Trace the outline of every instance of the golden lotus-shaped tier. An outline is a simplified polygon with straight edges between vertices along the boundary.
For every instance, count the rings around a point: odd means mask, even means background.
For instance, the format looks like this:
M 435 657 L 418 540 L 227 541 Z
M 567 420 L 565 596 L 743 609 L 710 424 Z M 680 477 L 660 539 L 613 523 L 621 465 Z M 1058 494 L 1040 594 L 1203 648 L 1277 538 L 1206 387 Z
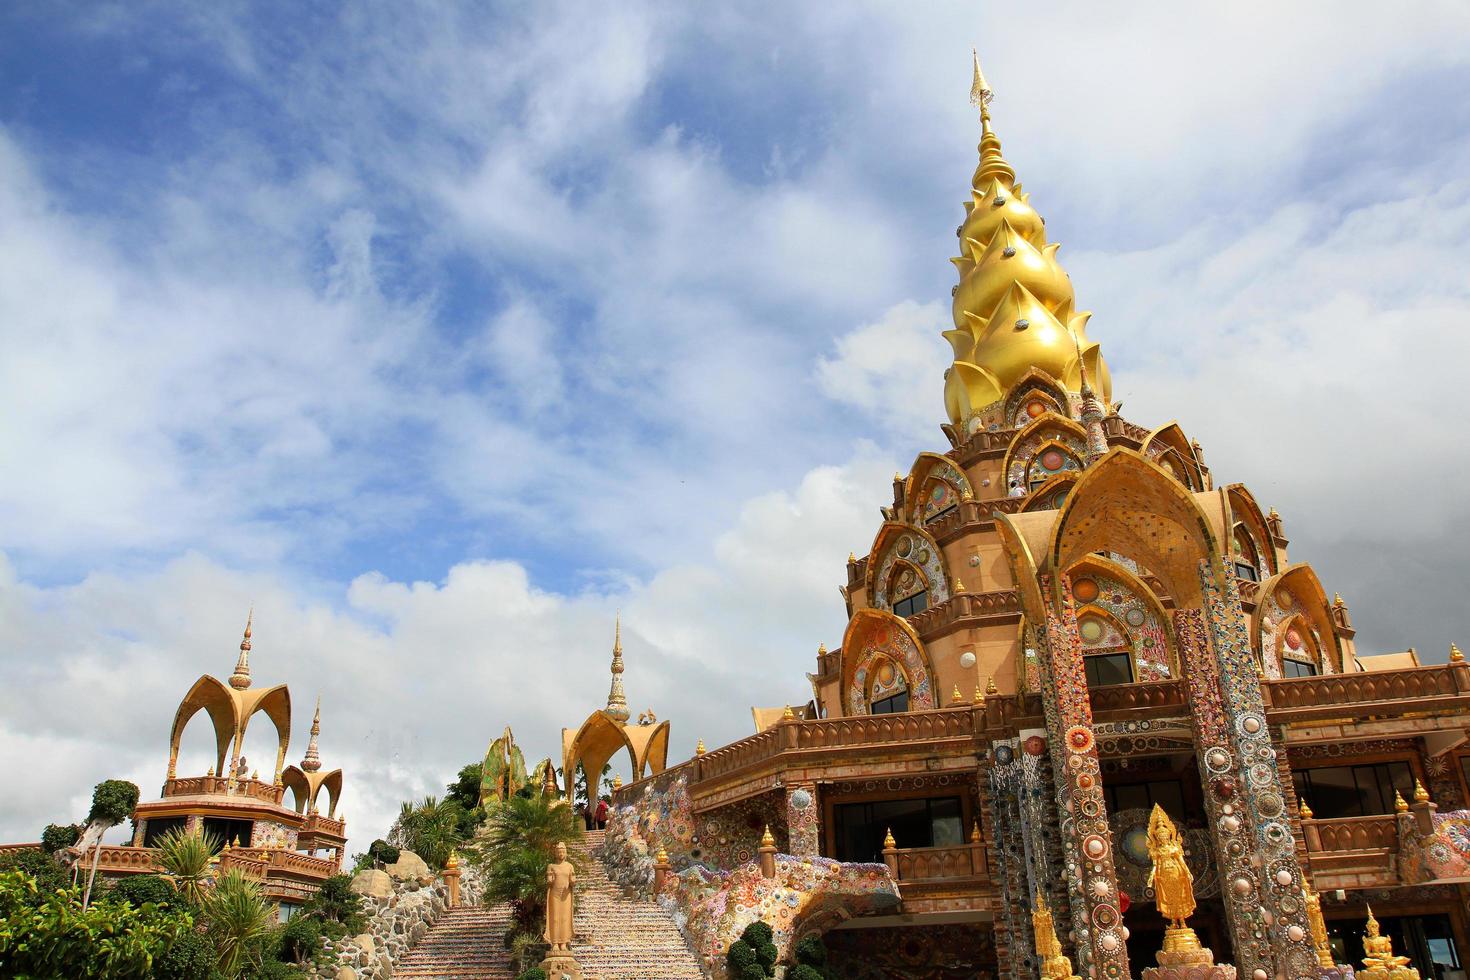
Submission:
M 1055 257 L 1060 245 L 1046 242 L 1044 222 L 1016 181 L 1014 169 L 1005 161 L 986 106 L 982 108 L 982 142 L 965 221 L 959 231 L 961 255 L 953 260 L 961 277 L 953 299 L 954 328 L 944 334 L 954 349 L 954 362 L 946 375 L 945 402 L 950 419 L 959 427 L 981 410 L 1001 400 L 1015 383 L 1037 368 L 1073 391 L 1080 391 L 1082 379 L 1079 351 L 1089 380 L 1104 406 L 1111 401 L 1110 377 L 1097 345 L 1088 340 L 1085 329 L 1090 313 L 1075 311 L 1072 282 Z

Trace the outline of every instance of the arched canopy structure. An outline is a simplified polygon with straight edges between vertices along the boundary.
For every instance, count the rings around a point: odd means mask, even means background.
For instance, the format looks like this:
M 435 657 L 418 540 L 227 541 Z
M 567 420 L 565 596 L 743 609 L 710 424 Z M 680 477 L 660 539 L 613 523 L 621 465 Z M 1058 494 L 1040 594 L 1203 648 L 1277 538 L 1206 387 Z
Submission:
M 1064 471 L 1056 474 L 1035 488 L 1022 504 L 1020 510 L 1024 512 L 1061 509 L 1080 475 L 1077 471 Z
M 1062 473 L 1079 471 L 1087 454 L 1087 431 L 1078 423 L 1061 415 L 1049 412 L 1032 420 L 1013 437 L 1003 462 L 1002 471 L 1005 475 L 1008 491 L 1020 486 L 1029 490 Z
M 1157 465 L 1132 450 L 1118 446 L 1090 467 L 1075 485 L 1053 528 L 1047 554 L 1048 568 L 1065 570 L 1091 552 L 1106 551 L 1127 556 L 1157 575 L 1176 601 L 1196 607 L 1201 603 L 1200 560 L 1209 559 L 1218 564 L 1221 556 L 1220 542 L 1209 518 L 1191 493 Z
M 328 797 L 327 815 L 334 818 L 340 795 L 343 777 L 341 768 L 327 772 L 307 772 L 292 764 L 281 772 L 281 782 L 293 795 L 294 808 L 299 813 L 318 812 L 320 794 L 325 791 Z
M 1164 680 L 1181 676 L 1173 625 L 1159 598 L 1146 583 L 1125 566 L 1100 555 L 1088 554 L 1066 569 L 1071 583 L 1085 652 L 1095 641 L 1086 634 L 1085 622 L 1089 616 L 1095 616 L 1111 625 L 1122 638 L 1131 657 L 1132 675 L 1138 681 Z
M 1170 474 L 1193 490 L 1202 491 L 1207 489 L 1204 473 L 1192 446 L 1177 421 L 1172 421 L 1151 432 L 1140 448 L 1144 456 L 1161 464 Z
M 574 795 L 576 766 L 580 763 L 587 775 L 590 793 L 595 797 L 597 781 L 604 767 L 620 751 L 627 750 L 634 779 L 662 772 L 666 765 L 670 726 L 668 721 L 647 725 L 626 725 L 608 716 L 604 710 L 593 711 L 574 734 L 571 729 L 563 729 L 563 775 L 567 800 Z
M 950 580 L 941 549 L 933 537 L 924 529 L 912 524 L 890 521 L 883 525 L 875 538 L 867 568 L 866 586 L 870 604 L 876 608 L 886 609 L 892 606 L 894 598 L 888 593 L 895 565 L 903 561 L 921 572 L 928 588 L 928 605 L 934 605 L 947 600 L 950 595 Z
M 226 759 L 238 756 L 249 724 L 256 714 L 264 713 L 274 725 L 278 736 L 278 755 L 274 772 L 277 776 L 281 774 L 289 742 L 290 730 L 290 694 L 285 684 L 265 689 L 233 688 L 209 675 L 198 678 L 179 706 L 170 732 L 170 770 L 177 759 L 183 731 L 194 715 L 203 710 L 209 714 L 216 738 L 216 773 L 225 774 Z
M 973 498 L 973 489 L 963 471 L 948 457 L 930 452 L 923 452 L 917 457 L 906 482 L 904 498 L 904 517 L 908 523 L 920 526 L 935 520 L 957 507 L 959 501 Z
M 902 672 L 910 711 L 937 707 L 933 687 L 933 667 L 918 635 L 904 619 L 884 610 L 860 609 L 853 614 L 845 633 L 842 648 L 842 703 L 847 715 L 869 714 L 868 696 L 872 688 L 872 673 L 886 662 Z
M 1232 552 L 1250 557 L 1247 548 L 1254 552 L 1261 579 L 1269 577 L 1278 571 L 1275 549 L 1271 545 L 1271 537 L 1264 513 L 1249 490 L 1243 484 L 1232 484 L 1226 488 L 1232 519 Z
M 1342 650 L 1332 619 L 1330 602 L 1311 564 L 1301 563 L 1262 582 L 1251 622 L 1252 642 L 1269 675 L 1279 676 L 1285 658 L 1309 662 L 1309 654 L 1316 654 L 1317 668 L 1324 672 L 1341 672 L 1343 668 Z
M 1071 414 L 1069 399 L 1061 384 L 1045 372 L 1037 368 L 1032 368 L 1017 381 L 1006 395 L 1004 413 L 1007 425 L 1013 428 L 1020 429 L 1048 412 L 1069 418 Z

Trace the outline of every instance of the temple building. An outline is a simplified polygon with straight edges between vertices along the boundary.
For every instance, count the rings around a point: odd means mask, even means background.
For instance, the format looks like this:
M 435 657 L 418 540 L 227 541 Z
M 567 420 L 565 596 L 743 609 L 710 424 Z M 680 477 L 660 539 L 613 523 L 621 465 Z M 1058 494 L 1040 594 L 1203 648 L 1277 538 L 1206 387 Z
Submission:
M 250 662 L 252 627 L 247 621 L 236 665 L 226 683 L 206 674 L 194 682 L 179 705 L 170 728 L 167 773 L 158 799 L 139 803 L 132 814 L 133 837 L 127 846 L 103 846 L 97 856 L 99 875 L 110 878 L 158 871 L 155 846 L 164 835 L 177 831 L 204 833 L 219 846 L 218 868 L 239 867 L 261 882 L 264 895 L 279 905 L 283 918 L 318 890 L 322 881 L 340 871 L 347 838 L 345 819 L 336 814 L 342 787 L 342 769 L 324 771 L 319 751 L 320 701 L 313 716 L 307 749 L 299 765 L 286 765 L 291 729 L 291 698 L 288 686 L 254 687 Z M 215 759 L 205 774 L 180 776 L 177 771 L 181 742 L 188 724 L 202 711 L 207 716 L 214 737 Z M 242 754 L 248 727 L 261 715 L 272 724 L 276 738 L 276 756 L 267 761 L 265 778 Z M 36 848 L 40 845 L 7 845 L 4 850 Z
M 850 555 L 841 586 L 849 620 L 839 646 L 818 649 L 808 705 L 755 711 L 757 734 L 634 781 L 617 792 L 610 861 L 653 861 L 655 895 L 683 913 L 715 972 L 721 943 L 754 916 L 774 923 L 783 950 L 806 932 L 823 935 L 833 977 L 1036 977 L 1041 966 L 1032 914 L 1044 914 L 1079 976 L 1114 980 L 1152 968 L 1166 932 L 1150 879 L 1149 816 L 1156 805 L 1176 824 L 1198 904 L 1189 924 L 1243 978 L 1314 977 L 1362 959 L 1367 912 L 1425 977 L 1464 978 L 1470 893 L 1470 668 L 1456 649 L 1445 664 L 1423 665 L 1413 653 L 1360 658 L 1348 604 L 1289 554 L 1285 519 L 1245 487 L 1211 471 L 1203 448 L 1175 421 L 1126 419 L 1112 397 L 1110 372 L 1045 226 L 991 126 L 991 91 L 976 63 L 972 96 L 980 115 L 979 156 L 958 233 L 950 365 L 942 382 L 946 444 L 921 453 L 892 483 L 892 500 L 865 553 Z M 741 884 L 763 855 L 763 835 L 796 864 Z M 1327 938 L 1317 941 L 1307 898 L 1320 899 Z

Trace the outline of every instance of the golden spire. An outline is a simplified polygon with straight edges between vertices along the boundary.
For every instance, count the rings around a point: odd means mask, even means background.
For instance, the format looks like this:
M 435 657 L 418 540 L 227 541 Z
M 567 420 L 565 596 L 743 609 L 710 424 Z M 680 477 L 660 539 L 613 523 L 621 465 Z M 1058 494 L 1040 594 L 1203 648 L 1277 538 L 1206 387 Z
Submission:
M 251 684 L 251 678 L 249 662 L 249 653 L 251 649 L 251 642 L 253 619 L 253 604 L 247 618 L 247 622 L 239 648 L 240 652 L 234 671 L 229 680 L 230 686 L 237 690 L 244 690 L 249 688 Z
M 989 675 L 987 679 L 986 690 L 986 695 L 994 695 L 998 694 L 998 689 L 995 683 L 993 675 Z
M 972 704 L 977 707 L 984 707 L 986 701 L 986 697 L 980 685 L 977 683 L 972 700 Z
M 885 838 L 883 844 L 885 849 L 896 849 L 896 841 L 891 831 L 891 827 L 886 830 Z
M 782 718 L 785 720 L 795 720 L 796 716 L 790 704 L 786 704 L 784 709 Z
M 1015 171 L 1002 155 L 1000 141 L 991 128 L 989 107 L 994 95 L 975 58 L 971 97 L 981 110 L 982 138 L 966 218 L 959 231 L 960 256 L 953 260 L 961 277 L 953 301 L 954 329 L 944 333 L 954 349 L 954 362 L 947 374 L 944 400 L 952 423 L 965 427 L 972 416 L 1002 400 L 1012 387 L 1034 368 L 1046 373 L 1068 390 L 1081 392 L 1083 362 L 1102 408 L 1111 402 L 1110 376 L 1097 345 L 1086 338 L 1085 325 L 1090 314 L 1075 311 L 1072 283 L 1056 259 L 1057 244 L 1047 242 L 1043 221 L 1015 179 Z
M 1308 820 L 1314 818 L 1314 814 L 1304 797 L 1300 802 L 1300 807 L 1299 807 L 1301 819 Z
M 769 824 L 766 824 L 764 830 L 760 843 L 760 847 L 775 847 L 776 843 L 771 831 Z
M 1399 792 L 1396 789 L 1395 794 L 1395 811 L 1398 813 L 1402 813 L 1407 812 L 1409 808 L 1407 803 Z
M 615 618 L 615 641 L 613 651 L 613 657 L 610 668 L 612 676 L 607 705 L 603 712 L 610 718 L 619 722 L 626 722 L 630 714 L 623 688 L 622 676 L 624 669 L 620 636 L 620 611 Z
M 309 743 L 300 768 L 306 772 L 317 772 L 322 767 L 319 755 L 318 739 L 320 732 L 320 706 L 321 700 L 319 695 L 317 700 L 316 707 L 310 731 Z
M 1459 663 L 1464 661 L 1464 656 L 1458 645 L 1452 642 L 1450 646 L 1449 662 L 1454 663 Z
M 705 745 L 703 739 L 699 737 L 695 749 L 695 756 L 702 756 L 706 751 Z
M 951 704 L 963 704 L 963 697 L 957 683 L 953 688 L 951 700 Z
M 1415 803 L 1426 803 L 1430 801 L 1430 796 L 1420 781 L 1416 777 L 1414 786 L 1413 797 Z

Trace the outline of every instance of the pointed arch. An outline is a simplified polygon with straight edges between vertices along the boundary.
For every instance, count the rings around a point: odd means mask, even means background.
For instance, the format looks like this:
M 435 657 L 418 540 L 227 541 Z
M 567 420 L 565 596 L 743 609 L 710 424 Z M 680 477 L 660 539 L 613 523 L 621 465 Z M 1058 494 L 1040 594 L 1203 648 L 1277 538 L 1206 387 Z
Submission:
M 1163 680 L 1182 676 L 1173 624 L 1157 594 L 1133 571 L 1110 558 L 1090 553 L 1068 567 L 1065 572 L 1072 583 L 1080 619 L 1085 608 L 1098 608 L 1111 619 L 1130 641 L 1134 678 L 1140 681 Z M 1096 595 L 1088 595 L 1082 583 L 1090 579 L 1098 584 Z M 1105 587 L 1122 588 L 1124 596 L 1120 601 L 1117 593 Z M 1126 596 L 1131 596 L 1136 602 L 1129 602 Z
M 1007 427 L 1020 429 L 1048 412 L 1070 419 L 1072 414 L 1070 400 L 1064 387 L 1058 380 L 1039 368 L 1033 366 L 1014 383 L 1006 394 L 1004 405 L 1004 416 Z
M 1341 645 L 1332 619 L 1330 603 L 1315 571 L 1309 563 L 1301 563 L 1273 576 L 1261 585 L 1251 621 L 1252 643 L 1269 676 L 1273 668 L 1279 672 L 1282 652 L 1281 646 L 1293 620 L 1299 616 L 1308 626 L 1308 631 L 1316 640 L 1320 656 L 1318 670 L 1340 672 L 1344 669 Z
M 571 799 L 574 792 L 576 765 L 581 762 L 589 781 L 589 792 L 595 794 L 597 781 L 604 766 L 622 750 L 628 752 L 632 777 L 639 780 L 650 769 L 656 775 L 666 767 L 670 724 L 667 720 L 653 725 L 624 725 L 609 717 L 603 710 L 593 712 L 574 734 L 568 729 L 563 729 L 563 776 L 567 798 Z
M 216 740 L 216 753 L 215 772 L 223 774 L 227 755 L 237 730 L 234 692 L 219 680 L 209 675 L 203 675 L 193 684 L 178 707 L 170 734 L 170 760 L 176 760 L 179 752 L 182 733 L 193 716 L 201 710 L 206 711 L 210 717 Z
M 933 668 L 923 643 L 907 621 L 885 610 L 861 608 L 850 620 L 844 636 L 842 648 L 841 702 L 847 715 L 869 714 L 867 699 L 869 673 L 882 658 L 901 666 L 907 680 L 910 711 L 937 707 L 933 687 Z
M 1046 605 L 1039 584 L 1039 570 L 1026 534 L 1027 526 L 1023 521 L 1029 521 L 1031 530 L 1042 530 L 1036 527 L 1036 522 L 1045 521 L 1052 516 L 1047 514 L 1023 515 L 1009 515 L 996 512 L 995 517 L 995 526 L 1003 545 L 1025 616 L 1034 623 L 1044 623 L 1046 619 Z M 1043 526 L 1048 535 L 1050 524 Z
M 1209 558 L 1218 573 L 1223 570 L 1221 545 L 1210 521 L 1192 494 L 1157 465 L 1127 447 L 1115 447 L 1088 468 L 1076 483 L 1054 525 L 1047 551 L 1047 567 L 1064 570 L 1091 552 L 1108 551 L 1126 555 L 1160 578 L 1169 594 L 1182 604 L 1198 606 L 1202 600 L 1198 571 L 1200 560 Z
M 281 781 L 286 790 L 292 792 L 294 809 L 299 813 L 307 812 L 313 793 L 311 781 L 306 773 L 294 764 L 283 768 L 281 775 Z
M 1050 447 L 1055 447 L 1072 460 L 1076 469 L 1081 469 L 1081 460 L 1086 457 L 1087 447 L 1086 431 L 1078 422 L 1053 413 L 1049 413 L 1036 418 L 1015 434 L 1003 460 L 1002 467 L 1008 492 L 1018 485 L 1030 491 L 1032 463 Z M 1048 475 L 1063 471 L 1065 467 L 1060 465 L 1048 470 Z
M 289 745 L 291 708 L 289 691 L 286 685 L 278 685 L 259 692 L 244 692 L 254 698 L 240 698 L 241 715 L 236 746 L 242 745 L 249 723 L 257 714 L 264 713 L 277 730 L 278 753 L 274 772 L 278 774 L 282 771 Z
M 1046 510 L 1060 510 L 1081 474 L 1076 471 L 1063 471 L 1050 478 L 1031 492 L 1021 505 L 1020 512 L 1026 512 Z
M 1250 491 L 1242 484 L 1236 483 L 1226 487 L 1227 498 L 1230 505 L 1233 522 L 1238 525 L 1243 525 L 1258 555 L 1262 580 L 1278 572 L 1275 550 L 1271 545 L 1272 540 L 1264 513 Z
M 311 801 L 313 808 L 320 809 L 319 798 L 322 791 L 327 793 L 328 798 L 327 817 L 335 819 L 335 812 L 339 803 L 343 776 L 342 769 L 335 769 L 324 776 L 320 781 L 314 793 Z
M 1152 431 L 1141 446 L 1141 452 L 1147 458 L 1166 458 L 1171 451 L 1179 471 L 1178 478 L 1192 490 L 1201 491 L 1207 489 L 1202 469 L 1191 444 L 1177 421 L 1172 421 Z
M 870 603 L 873 607 L 888 610 L 893 604 L 888 592 L 892 566 L 899 561 L 905 561 L 921 570 L 929 586 L 928 605 L 934 605 L 948 600 L 951 594 L 951 581 L 942 550 L 928 531 L 915 525 L 890 520 L 881 527 L 871 547 L 865 584 Z
M 904 516 L 907 522 L 914 525 L 923 525 L 934 521 L 955 508 L 961 500 L 973 499 L 973 488 L 964 472 L 952 459 L 936 453 L 923 452 L 918 455 L 906 481 L 904 497 Z

